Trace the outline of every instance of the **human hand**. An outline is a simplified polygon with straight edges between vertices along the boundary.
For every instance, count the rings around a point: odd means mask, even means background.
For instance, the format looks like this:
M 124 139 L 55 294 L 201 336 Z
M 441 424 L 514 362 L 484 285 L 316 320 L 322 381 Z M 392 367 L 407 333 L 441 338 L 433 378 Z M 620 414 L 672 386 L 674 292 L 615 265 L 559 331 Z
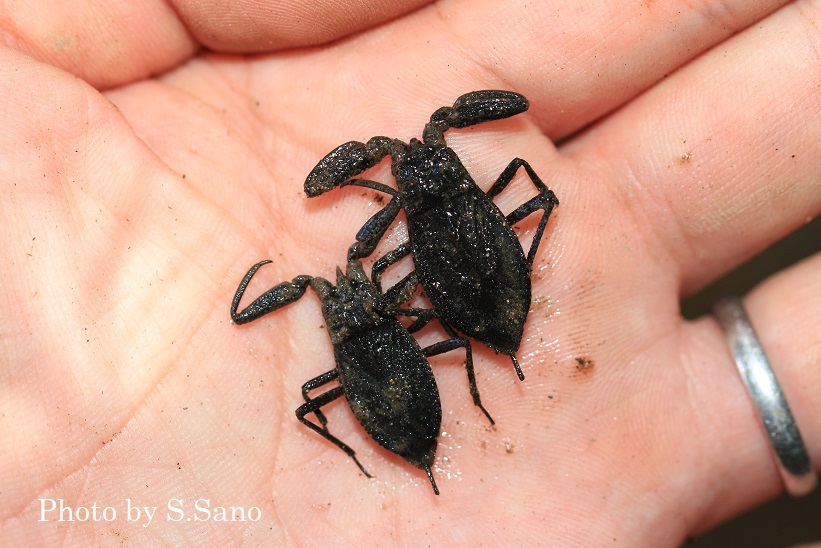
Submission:
M 615 6 L 443 2 L 374 27 L 363 13 L 396 14 L 390 7 L 357 6 L 349 18 L 247 5 L 235 20 L 206 6 L 149 4 L 138 14 L 112 3 L 75 14 L 16 8 L 2 23 L 15 48 L 0 51 L 3 122 L 0 157 L 7 236 L 3 240 L 0 486 L 4 541 L 278 543 L 341 541 L 475 543 L 515 538 L 534 544 L 675 544 L 777 494 L 782 488 L 769 448 L 715 320 L 683 321 L 679 301 L 819 213 L 818 6 L 808 2 L 663 8 L 652 3 Z M 533 302 L 519 356 L 527 380 L 518 382 L 507 358 L 474 344 L 479 389 L 498 425 L 491 429 L 468 395 L 461 351 L 431 359 L 442 396 L 444 420 L 434 472 L 443 495 L 434 497 L 424 475 L 366 438 L 343 401 L 326 409 L 332 431 L 352 446 L 375 479 L 367 480 L 345 454 L 295 421 L 302 383 L 334 366 L 331 349 L 314 295 L 245 327 L 230 324 L 227 308 L 246 268 L 263 258 L 275 260 L 254 282 L 248 296 L 301 273 L 332 278 L 359 226 L 382 206 L 360 189 L 342 189 L 308 201 L 301 188 L 316 161 L 342 142 L 378 136 L 417 137 L 432 111 L 470 90 L 512 89 L 531 99 L 528 114 L 447 134 L 448 141 L 484 189 L 516 155 L 527 160 L 560 198 L 533 268 Z M 820 256 L 815 256 L 762 284 L 745 301 L 815 462 L 821 461 L 821 380 L 817 374 Z M 189 510 L 195 499 L 261 510 L 259 522 L 177 521 L 176 499 Z M 68 507 L 111 506 L 118 513 L 113 521 L 39 522 L 43 500 L 63 499 Z M 506 211 L 533 195 L 532 186 L 518 179 L 496 202 Z M 128 521 L 127 502 L 157 508 L 152 520 Z M 280 51 L 251 57 L 198 52 L 199 44 L 229 52 Z M 357 24 L 367 30 L 327 46 L 295 48 L 349 33 Z M 401 225 L 375 255 L 402 241 Z M 391 183 L 385 164 L 367 175 Z

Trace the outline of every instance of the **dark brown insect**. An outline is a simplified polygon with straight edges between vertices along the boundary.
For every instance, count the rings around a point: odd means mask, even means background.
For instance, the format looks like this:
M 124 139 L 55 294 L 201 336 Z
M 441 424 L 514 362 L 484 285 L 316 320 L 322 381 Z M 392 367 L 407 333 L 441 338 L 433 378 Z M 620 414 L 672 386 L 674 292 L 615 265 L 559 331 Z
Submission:
M 277 285 L 260 296 L 239 313 L 237 309 L 248 284 L 259 268 L 272 261 L 263 261 L 253 266 L 240 283 L 231 306 L 231 317 L 236 324 L 244 324 L 296 301 L 311 287 L 320 299 L 328 333 L 334 346 L 335 368 L 306 382 L 301 389 L 305 402 L 296 411 L 298 420 L 334 444 L 350 456 L 367 477 L 371 477 L 357 458 L 353 449 L 329 432 L 321 407 L 344 395 L 357 419 L 369 435 L 385 448 L 399 455 L 411 464 L 425 471 L 435 493 L 439 494 L 431 469 L 435 456 L 442 415 L 438 389 L 426 356 L 433 356 L 461 347 L 466 348 L 468 368 L 472 370 L 472 354 L 467 340 L 456 336 L 423 349 L 393 314 L 416 316 L 414 309 L 399 309 L 399 304 L 408 300 L 412 293 L 392 292 L 384 296 L 366 275 L 359 259 L 350 259 L 344 274 L 337 268 L 336 286 L 323 278 L 303 275 Z M 307 393 L 338 379 L 341 384 L 312 399 Z M 317 417 L 319 425 L 305 417 L 312 413 Z
M 310 198 L 340 186 L 357 185 L 392 195 L 390 202 L 367 221 L 357 235 L 358 244 L 352 249 L 355 259 L 370 255 L 401 209 L 406 212 L 409 240 L 375 262 L 372 273 L 373 282 L 379 287 L 382 271 L 408 254 L 412 255 L 416 270 L 399 283 L 415 287 L 420 281 L 434 308 L 435 314 L 442 322 L 510 357 L 520 379 L 525 379 L 516 357 L 531 302 L 531 273 L 533 262 L 551 211 L 559 202 L 526 161 L 518 158 L 512 160 L 486 194 L 476 184 L 454 151 L 445 144 L 444 132 L 451 128 L 461 128 L 522 113 L 528 109 L 529 103 L 523 95 L 507 91 L 476 91 L 459 97 L 452 107 L 443 107 L 435 111 L 424 129 L 422 142 L 414 138 L 408 143 L 382 136 L 373 137 L 366 143 L 352 141 L 338 147 L 321 160 L 306 178 L 305 191 Z M 491 199 L 507 187 L 520 167 L 524 168 L 539 193 L 506 217 Z M 544 211 L 526 257 L 512 226 L 538 209 Z M 390 156 L 398 191 L 382 183 L 361 179 L 351 179 L 380 162 L 385 156 Z M 475 379 L 470 378 L 475 404 L 480 405 Z

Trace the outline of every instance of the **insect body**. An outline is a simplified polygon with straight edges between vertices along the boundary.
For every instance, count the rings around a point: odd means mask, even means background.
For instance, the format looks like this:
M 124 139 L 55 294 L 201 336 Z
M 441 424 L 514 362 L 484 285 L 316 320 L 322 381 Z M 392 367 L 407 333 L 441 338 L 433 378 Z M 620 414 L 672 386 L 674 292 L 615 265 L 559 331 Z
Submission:
M 377 287 L 384 269 L 411 253 L 416 269 L 402 284 L 421 283 L 439 318 L 459 331 L 510 357 L 520 379 L 524 377 L 515 354 L 519 347 L 531 300 L 530 276 L 535 255 L 552 209 L 559 202 L 526 161 L 516 158 L 504 170 L 486 194 L 476 184 L 454 151 L 445 145 L 444 132 L 452 127 L 459 128 L 516 115 L 528 109 L 529 103 L 522 95 L 504 91 L 477 91 L 462 96 L 450 107 L 443 107 L 434 112 L 424 129 L 422 141 L 411 139 L 409 143 L 380 136 L 371 138 L 367 143 L 349 142 L 330 152 L 311 172 L 305 181 L 305 190 L 310 198 L 342 185 L 357 185 L 393 195 L 391 201 L 365 223 L 357 235 L 358 244 L 352 249 L 354 258 L 369 256 L 401 209 L 406 212 L 409 240 L 374 263 L 372 278 Z M 509 184 L 519 167 L 524 167 L 539 194 L 506 216 L 491 200 Z M 537 210 L 544 211 L 527 256 L 511 226 Z M 398 191 L 375 181 L 352 179 L 389 155 Z M 472 380 L 471 390 L 477 403 L 478 392 Z
M 310 286 L 322 302 L 322 311 L 333 346 L 336 365 L 334 369 L 305 383 L 302 388 L 305 403 L 296 410 L 297 419 L 333 443 L 351 457 L 366 476 L 371 477 L 356 457 L 354 450 L 328 431 L 326 418 L 319 408 L 344 395 L 352 411 L 367 432 L 381 445 L 426 472 L 435 493 L 439 494 L 431 470 L 435 455 L 441 420 L 441 405 L 435 380 L 426 357 L 443 353 L 461 346 L 468 352 L 468 369 L 473 368 L 469 344 L 465 338 L 454 337 L 422 349 L 406 328 L 390 313 L 412 295 L 395 292 L 385 297 L 366 276 L 360 261 L 351 258 L 344 275 L 338 268 L 336 285 L 322 278 L 303 275 L 282 283 L 267 291 L 241 311 L 237 312 L 240 301 L 249 282 L 259 268 L 271 261 L 262 261 L 251 268 L 238 287 L 231 308 L 231 317 L 236 324 L 244 324 L 298 300 Z M 340 385 L 312 399 L 307 393 L 328 383 L 338 378 Z M 319 425 L 305 417 L 314 412 Z M 397 313 L 414 315 L 413 309 L 403 309 Z

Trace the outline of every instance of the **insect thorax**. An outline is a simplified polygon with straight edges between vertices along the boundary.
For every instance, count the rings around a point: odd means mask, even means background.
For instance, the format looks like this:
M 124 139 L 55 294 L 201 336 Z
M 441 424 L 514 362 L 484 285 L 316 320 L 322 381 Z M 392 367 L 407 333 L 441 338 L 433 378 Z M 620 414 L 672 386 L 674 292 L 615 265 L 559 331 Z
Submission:
M 453 150 L 449 148 L 425 144 L 413 138 L 405 154 L 395 158 L 393 173 L 403 199 L 403 204 L 408 214 L 416 213 L 455 199 L 459 196 L 474 189 L 475 185 L 470 175 Z

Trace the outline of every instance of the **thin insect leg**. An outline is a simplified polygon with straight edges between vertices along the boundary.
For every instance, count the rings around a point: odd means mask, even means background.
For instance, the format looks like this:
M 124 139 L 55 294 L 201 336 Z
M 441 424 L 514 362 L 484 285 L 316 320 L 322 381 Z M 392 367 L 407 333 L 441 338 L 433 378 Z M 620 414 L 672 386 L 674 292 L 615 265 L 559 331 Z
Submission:
M 528 267 L 531 268 L 534 261 L 538 246 L 542 238 L 547 223 L 554 206 L 559 203 L 552 191 L 548 191 L 548 195 L 540 195 L 535 197 L 512 212 L 506 218 L 509 224 L 512 225 L 524 218 L 537 209 L 543 209 L 544 213 L 535 232 L 527 258 Z
M 389 186 L 379 182 L 366 179 L 351 179 L 340 184 L 341 187 L 348 186 L 358 186 L 374 190 L 388 194 L 394 197 L 398 195 L 398 191 L 395 189 Z
M 231 319 L 238 324 L 247 323 L 297 300 L 302 297 L 313 278 L 305 275 L 296 277 L 290 282 L 284 282 L 265 292 L 239 313 L 237 309 L 242 297 L 251 279 L 260 267 L 271 262 L 270 260 L 264 260 L 251 267 L 237 288 L 231 307 Z
M 302 386 L 302 394 L 305 402 L 307 403 L 312 401 L 308 394 L 308 392 L 326 384 L 338 378 L 338 371 L 334 369 L 308 381 Z M 327 420 L 323 413 L 318 408 L 314 413 L 324 430 L 327 431 Z
M 381 278 L 383 273 L 388 267 L 397 262 L 412 252 L 412 248 L 409 240 L 399 246 L 395 249 L 387 253 L 377 260 L 373 265 L 370 277 L 381 293 Z
M 531 268 L 548 219 L 554 206 L 560 204 L 555 195 L 543 182 L 529 164 L 523 159 L 515 158 L 503 171 L 487 193 L 489 197 L 493 198 L 503 191 L 512 180 L 519 167 L 524 167 L 532 182 L 540 194 L 519 207 L 506 217 L 508 222 L 511 226 L 539 209 L 543 210 L 544 214 L 540 222 L 527 255 L 528 268 Z
M 398 196 L 394 196 L 387 205 L 372 216 L 361 228 L 356 235 L 357 243 L 350 249 L 348 260 L 357 259 L 366 257 L 372 254 L 381 239 L 387 230 L 396 218 L 401 208 L 401 203 Z
M 438 315 L 434 309 L 408 308 L 410 309 L 400 309 L 400 310 L 409 312 L 404 315 L 412 315 L 418 318 L 406 329 L 411 333 L 415 333 L 423 328 L 433 319 L 438 317 Z M 394 311 L 394 315 L 400 315 L 400 312 Z
M 329 433 L 327 429 L 319 426 L 305 418 L 305 415 L 316 412 L 319 408 L 344 395 L 344 389 L 340 386 L 328 391 L 315 398 L 310 400 L 301 406 L 296 411 L 296 415 L 298 420 L 325 438 L 345 452 L 349 457 L 353 459 L 362 472 L 368 477 L 372 477 L 359 461 L 355 455 L 355 451 L 335 436 Z
M 397 291 L 397 293 L 401 297 L 393 299 L 386 299 L 390 306 L 384 311 L 390 315 L 399 316 L 413 316 L 417 318 L 407 329 L 410 333 L 414 333 L 420 330 L 428 324 L 433 318 L 437 318 L 441 319 L 435 309 L 415 308 L 400 308 L 398 305 L 410 299 L 418 283 L 414 270 L 401 281 L 391 288 L 385 294 L 386 297 L 401 284 L 411 289 L 407 289 L 405 295 Z
M 390 311 L 392 315 L 414 316 L 418 318 L 407 329 L 409 333 L 414 333 L 422 329 L 434 318 L 438 319 L 443 328 L 451 338 L 431 345 L 423 350 L 428 357 L 444 353 L 459 347 L 464 347 L 466 352 L 466 366 L 471 394 L 474 402 L 483 412 L 492 425 L 496 423 L 482 404 L 476 380 L 472 356 L 472 346 L 467 338 L 459 336 L 452 327 L 439 316 L 435 309 L 407 308 L 397 308 Z
M 492 425 L 496 423 L 482 404 L 475 376 L 472 354 L 472 348 L 470 343 L 467 338 L 461 337 L 454 331 L 452 327 L 440 318 L 438 318 L 442 326 L 451 338 L 447 340 L 436 343 L 427 347 L 423 350 L 428 357 L 438 355 L 455 349 L 459 347 L 465 348 L 466 354 L 466 367 L 471 394 L 475 405 L 480 408 Z
M 384 293 L 384 301 L 388 306 L 386 312 L 391 313 L 394 309 L 398 309 L 400 304 L 404 303 L 410 300 L 415 292 L 419 284 L 418 278 L 415 271 L 411 271 L 407 276 L 391 287 Z
M 520 166 L 525 168 L 533 183 L 539 193 L 544 193 L 549 190 L 531 167 L 528 162 L 520 158 L 514 158 L 503 171 L 499 176 L 496 181 L 488 191 L 487 195 L 492 198 L 496 196 L 504 190 L 512 180 Z
M 532 270 L 532 267 L 539 244 L 543 236 L 544 231 L 550 215 L 554 206 L 558 204 L 558 200 L 553 196 L 554 199 L 546 204 L 545 212 L 540 221 L 533 238 L 527 257 L 527 262 L 528 268 Z M 554 193 L 550 192 L 551 196 Z
M 538 209 L 544 209 L 548 207 L 552 210 L 553 204 L 550 202 L 558 202 L 552 198 L 551 200 L 552 191 L 548 191 L 547 195 L 537 195 L 518 207 L 506 216 L 506 220 L 510 225 L 514 225 Z

